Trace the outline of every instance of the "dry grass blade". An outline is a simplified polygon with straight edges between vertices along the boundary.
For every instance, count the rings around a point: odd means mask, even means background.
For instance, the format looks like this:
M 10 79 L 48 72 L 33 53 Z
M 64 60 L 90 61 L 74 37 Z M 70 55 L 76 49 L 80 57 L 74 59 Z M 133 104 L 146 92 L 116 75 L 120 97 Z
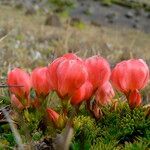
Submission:
M 11 31 L 5 35 L 1 38 L 0 37 L 0 42 L 2 42 L 7 36 L 8 38 L 8 35 L 13 31 Z
M 3 114 L 5 115 L 6 119 L 8 122 L 12 131 L 12 132 L 14 135 L 16 142 L 18 145 L 18 149 L 20 150 L 24 150 L 24 149 L 21 137 L 15 126 L 12 121 L 10 117 L 9 116 L 8 112 L 4 109 L 2 109 Z
M 0 42 L 2 42 L 8 35 L 7 33 L 6 35 L 1 38 L 0 37 Z
M 69 147 L 74 134 L 73 128 L 69 125 L 67 125 L 66 128 L 63 133 L 62 133 L 58 135 L 57 136 L 54 142 L 55 143 L 54 146 L 56 150 L 69 150 Z
M 0 88 L 6 88 L 9 87 L 7 88 L 12 87 L 24 87 L 21 85 L 0 85 Z

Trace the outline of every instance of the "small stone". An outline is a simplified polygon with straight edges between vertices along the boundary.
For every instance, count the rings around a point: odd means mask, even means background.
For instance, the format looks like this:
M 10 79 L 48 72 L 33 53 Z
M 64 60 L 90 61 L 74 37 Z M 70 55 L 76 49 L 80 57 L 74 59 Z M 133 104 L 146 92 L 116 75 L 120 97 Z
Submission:
M 136 17 L 135 20 L 135 21 L 137 24 L 140 20 L 141 19 Z
M 94 8 L 92 7 L 87 7 L 86 10 L 85 10 L 82 12 L 86 15 L 92 15 L 94 11 Z
M 44 139 L 44 140 L 40 142 L 35 145 L 35 150 L 54 150 L 53 146 L 53 142 L 52 139 Z
M 126 18 L 128 18 L 130 19 L 134 17 L 134 13 L 130 11 L 129 11 L 125 14 Z
M 20 9 L 24 8 L 23 7 L 23 5 L 19 0 L 17 3 L 16 1 L 15 8 Z
M 60 19 L 57 15 L 53 14 L 49 14 L 47 18 L 46 17 L 45 25 L 48 25 L 57 27 L 61 27 L 62 25 Z
M 147 18 L 150 19 L 150 12 L 148 15 L 147 13 Z
M 141 11 L 143 10 L 138 9 L 136 10 L 135 11 L 135 15 L 137 16 L 141 16 L 143 12 Z
M 33 51 L 32 49 L 31 53 L 31 57 L 32 55 L 33 60 L 37 60 L 42 58 L 42 56 L 40 52 L 38 51 Z
M 80 18 L 76 17 L 72 17 L 70 23 L 70 25 L 75 25 L 73 24 L 80 23 L 81 22 Z
M 108 14 L 107 13 L 106 18 L 107 18 L 109 23 L 114 23 L 114 22 L 117 18 L 117 14 L 113 12 Z
M 143 8 L 147 8 L 148 6 L 148 4 L 147 3 L 143 3 Z
M 98 26 L 96 27 L 101 27 L 101 23 L 98 22 L 93 20 L 92 22 L 91 20 L 91 25 Z
M 132 26 L 133 28 L 138 29 L 140 28 L 139 24 L 135 22 Z
M 25 15 L 32 15 L 36 13 L 36 10 L 32 7 L 29 8 L 28 7 L 25 13 Z

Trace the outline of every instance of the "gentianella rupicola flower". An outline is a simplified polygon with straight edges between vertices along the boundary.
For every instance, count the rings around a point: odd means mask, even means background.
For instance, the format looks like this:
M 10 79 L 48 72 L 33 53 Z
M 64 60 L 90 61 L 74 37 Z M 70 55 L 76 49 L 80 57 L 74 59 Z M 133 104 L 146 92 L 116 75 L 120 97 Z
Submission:
M 59 58 L 58 58 L 51 63 L 48 67 L 49 72 L 49 76 L 50 84 L 53 90 L 55 90 L 61 98 L 68 97 L 70 97 L 75 90 L 79 89 L 82 85 L 87 79 L 88 78 L 88 74 L 85 66 L 83 61 L 74 54 L 67 54 L 63 56 Z
M 21 100 L 22 103 L 25 107 L 25 105 L 28 106 L 29 104 L 29 95 L 32 84 L 31 83 L 30 75 L 28 73 L 21 69 L 17 68 L 14 69 L 8 73 L 7 78 L 7 85 L 11 87 L 9 88 L 10 92 L 16 96 L 19 100 Z
M 60 63 L 66 59 L 64 57 L 60 57 L 56 59 L 50 64 L 49 63 L 48 69 L 49 75 L 48 73 L 49 82 L 52 88 L 52 90 L 55 90 L 56 91 L 58 87 L 58 80 L 57 73 L 57 69 Z
M 89 82 L 91 82 L 93 86 L 94 90 L 95 91 L 99 86 L 100 85 L 101 85 L 108 81 L 110 77 L 111 73 L 110 67 L 108 62 L 103 58 L 99 56 L 94 56 L 87 58 L 85 61 L 85 65 L 86 65 L 89 77 Z
M 82 59 L 76 55 L 72 53 L 66 53 L 68 54 L 65 54 L 61 57 L 65 58 L 70 59 L 78 59 L 78 60 L 82 61 Z
M 49 64 L 48 69 L 49 73 L 48 77 L 50 80 L 49 81 L 52 88 L 52 90 L 57 90 L 58 84 L 57 69 L 60 63 L 67 59 L 75 59 L 82 60 L 74 54 L 72 53 L 68 53 L 64 55 L 63 56 L 56 59 L 51 63 Z
M 90 100 L 91 96 L 92 98 L 93 92 L 93 85 L 88 81 L 86 81 L 79 89 L 74 92 L 71 98 L 71 104 L 74 105 L 81 105 L 79 104 L 83 101 Z
M 101 86 L 99 86 L 95 94 L 95 98 L 97 103 L 103 106 L 104 105 L 106 105 L 110 103 L 112 99 L 115 95 L 114 91 L 110 82 L 108 81 Z
M 118 90 L 124 93 L 126 96 L 128 100 L 130 107 L 133 108 L 139 106 L 141 103 L 141 96 L 139 92 L 139 90 L 143 89 L 147 84 L 149 79 L 149 69 L 146 63 L 141 59 L 132 59 L 124 61 L 123 61 L 117 64 L 113 70 L 112 72 L 111 79 L 114 86 Z
M 50 108 L 47 108 L 46 110 L 48 115 L 48 119 L 53 122 L 56 127 L 60 129 L 64 128 L 64 127 L 66 123 L 66 118 L 67 120 L 66 116 L 63 116 L 57 113 L 57 112 Z
M 50 87 L 49 79 L 47 73 L 48 75 L 48 68 L 46 67 L 40 67 L 35 69 L 34 69 L 31 74 L 32 87 L 33 87 L 36 92 L 37 97 L 44 97 L 48 95 L 51 90 L 51 85 Z
M 48 114 L 48 117 L 52 122 L 56 123 L 57 122 L 60 115 L 55 111 L 53 109 L 49 108 L 46 109 L 48 110 L 46 110 Z

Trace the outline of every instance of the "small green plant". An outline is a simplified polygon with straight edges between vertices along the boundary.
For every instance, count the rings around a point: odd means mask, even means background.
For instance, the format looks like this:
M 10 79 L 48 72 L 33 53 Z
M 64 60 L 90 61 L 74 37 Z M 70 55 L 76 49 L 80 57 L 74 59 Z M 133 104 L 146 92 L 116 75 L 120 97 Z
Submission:
M 74 6 L 74 2 L 71 0 L 49 0 L 49 3 L 53 4 L 55 8 L 55 10 L 59 11 L 57 12 L 62 12 L 72 8 Z

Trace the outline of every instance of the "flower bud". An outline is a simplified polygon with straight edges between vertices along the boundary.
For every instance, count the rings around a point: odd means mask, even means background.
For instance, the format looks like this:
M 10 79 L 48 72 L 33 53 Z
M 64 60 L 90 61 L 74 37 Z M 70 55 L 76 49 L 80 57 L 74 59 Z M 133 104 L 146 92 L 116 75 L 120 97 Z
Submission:
M 40 67 L 42 68 L 37 68 L 32 71 L 31 75 L 32 85 L 36 92 L 37 96 L 47 96 L 51 90 L 51 85 L 50 87 L 49 79 L 47 73 L 48 75 L 48 68 L 46 67 Z
M 31 82 L 29 74 L 25 72 L 25 71 L 18 68 L 16 68 L 14 69 L 8 73 L 7 80 L 8 87 L 9 86 L 13 86 L 9 88 L 10 91 L 18 97 L 23 98 L 27 98 L 29 94 L 31 87 Z M 15 86 L 17 87 L 12 87 Z
M 88 100 L 92 97 L 93 93 L 93 88 L 92 84 L 88 81 L 86 81 L 79 89 L 75 91 L 73 95 L 72 94 L 71 103 L 73 105 L 77 105 L 81 103 L 82 101 L 87 100 Z
M 111 72 L 110 67 L 107 61 L 103 58 L 99 56 L 93 56 L 85 60 L 85 65 L 86 65 L 89 76 L 89 82 L 91 82 L 93 86 L 93 87 L 95 91 L 98 87 L 98 86 L 103 84 L 109 80 Z
M 99 86 L 98 90 L 96 92 L 95 97 L 98 104 L 102 105 L 106 105 L 110 103 L 112 99 L 115 95 L 114 91 L 111 84 L 109 83 L 111 82 L 107 82 L 105 83 L 101 86 Z

